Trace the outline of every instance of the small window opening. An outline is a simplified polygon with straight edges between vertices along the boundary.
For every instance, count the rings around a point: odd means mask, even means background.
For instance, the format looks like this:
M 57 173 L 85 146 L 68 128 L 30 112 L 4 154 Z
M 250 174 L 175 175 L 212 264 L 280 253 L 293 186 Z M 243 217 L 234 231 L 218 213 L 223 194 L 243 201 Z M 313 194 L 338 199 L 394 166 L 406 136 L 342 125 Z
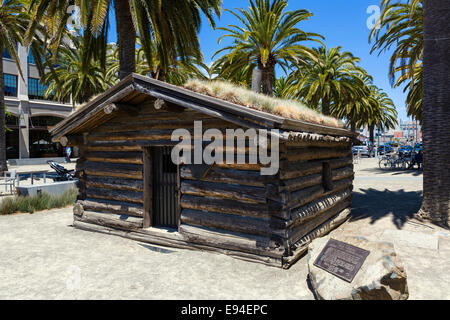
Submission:
M 333 189 L 332 172 L 330 164 L 328 162 L 324 162 L 323 164 L 322 177 L 322 184 L 325 191 L 330 191 Z

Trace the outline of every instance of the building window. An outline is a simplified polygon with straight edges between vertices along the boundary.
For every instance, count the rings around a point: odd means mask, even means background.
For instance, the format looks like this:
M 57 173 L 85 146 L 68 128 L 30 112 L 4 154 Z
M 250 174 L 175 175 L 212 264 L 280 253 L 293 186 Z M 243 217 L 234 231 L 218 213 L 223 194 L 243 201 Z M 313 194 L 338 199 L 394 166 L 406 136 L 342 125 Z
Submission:
M 7 49 L 4 49 L 3 54 L 2 52 L 2 57 L 5 58 L 11 59 L 12 58 L 9 53 Z
M 17 95 L 17 77 L 16 75 L 6 74 L 5 72 L 4 77 L 4 90 L 5 96 L 12 96 L 16 97 Z
M 47 98 L 44 97 L 46 91 L 48 87 L 48 85 L 42 85 L 37 78 L 28 78 L 28 95 L 29 99 L 44 100 L 53 100 L 53 99 L 52 95 Z
M 35 64 L 35 60 L 31 50 L 30 48 L 27 59 L 29 64 Z

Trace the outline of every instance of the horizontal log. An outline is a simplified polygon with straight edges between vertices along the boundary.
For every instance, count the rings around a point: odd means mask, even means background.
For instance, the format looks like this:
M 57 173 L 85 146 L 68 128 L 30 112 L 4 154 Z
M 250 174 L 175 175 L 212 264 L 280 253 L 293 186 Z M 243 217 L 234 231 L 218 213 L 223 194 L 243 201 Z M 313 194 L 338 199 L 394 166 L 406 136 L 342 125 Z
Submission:
M 349 178 L 353 178 L 354 174 L 353 168 L 349 167 L 345 167 L 343 168 L 332 170 L 332 180 L 335 181 L 344 179 Z
M 297 208 L 291 212 L 291 220 L 286 222 L 285 228 L 286 227 L 298 225 L 308 220 L 312 219 L 333 207 L 338 203 L 343 201 L 351 197 L 351 192 L 348 188 L 347 190 L 337 192 L 327 196 L 323 197 L 311 202 L 304 206 Z
M 210 116 L 201 113 L 188 110 L 184 111 L 182 119 L 180 115 L 175 113 L 169 112 L 165 112 L 157 111 L 150 108 L 146 110 L 142 109 L 139 114 L 139 117 L 131 116 L 125 112 L 119 113 L 116 117 L 112 119 L 107 123 L 103 124 L 102 127 L 106 125 L 114 125 L 127 124 L 137 122 L 149 122 L 153 121 L 168 122 L 174 122 L 181 119 L 187 121 L 195 121 L 200 120 L 205 121 L 209 119 L 217 119 Z M 101 127 L 93 129 L 96 131 L 101 129 Z
M 324 161 L 318 160 L 320 161 L 311 161 L 307 162 L 297 161 L 292 162 L 288 161 L 280 161 L 280 178 L 283 180 L 292 179 L 308 175 L 320 173 L 322 172 L 323 164 Z M 351 158 L 340 158 L 336 159 L 325 160 L 330 164 L 331 169 L 335 169 L 347 166 L 352 165 L 353 161 Z
M 293 191 L 300 189 L 304 189 L 315 185 L 321 184 L 322 180 L 322 174 L 311 174 L 313 175 L 309 175 L 297 178 L 286 180 L 281 181 L 281 185 L 279 188 L 280 191 L 284 190 Z
M 131 145 L 131 146 L 122 145 L 110 146 L 98 146 L 86 145 L 85 147 L 87 152 L 121 152 L 128 151 L 133 152 L 133 151 L 137 152 L 141 152 L 142 151 L 142 147 L 137 145 L 135 146 Z
M 173 130 L 138 130 L 140 131 L 117 132 L 112 132 L 93 134 L 88 135 L 88 142 L 97 141 L 119 141 L 126 140 L 124 141 L 135 140 L 171 140 Z
M 78 202 L 82 207 L 89 211 L 92 211 L 108 213 L 123 214 L 131 216 L 139 217 L 143 217 L 143 206 L 139 204 L 135 203 L 123 202 L 112 200 L 93 199 L 89 198 Z
M 325 236 L 327 234 L 332 230 L 336 228 L 347 220 L 350 215 L 351 211 L 350 209 L 345 209 L 327 221 L 323 223 L 310 232 L 296 243 L 291 246 L 293 254 L 291 256 L 283 257 L 283 268 L 288 268 L 301 258 L 308 248 L 309 245 L 314 239 Z
M 281 258 L 284 253 L 284 248 L 275 248 L 275 243 L 273 242 L 267 237 L 230 232 L 225 232 L 211 228 L 197 227 L 185 224 L 180 226 L 179 230 L 188 242 L 203 244 L 224 249 L 244 251 L 269 256 L 275 258 Z
M 326 191 L 321 185 L 312 187 L 302 190 L 291 193 L 287 207 L 293 209 L 304 205 L 317 199 L 321 197 L 327 196 L 333 193 L 347 189 L 351 187 L 353 182 L 352 179 L 345 179 L 333 182 L 333 186 L 332 190 Z
M 248 171 L 256 171 L 260 172 L 261 168 L 263 167 L 265 167 L 260 164 L 229 164 L 223 163 L 225 164 L 216 164 L 216 167 L 220 168 L 237 170 Z
M 181 214 L 181 221 L 183 224 L 187 224 L 204 227 L 210 227 L 221 230 L 232 231 L 247 234 L 266 236 L 270 236 L 271 232 L 268 219 L 261 219 L 250 217 L 246 217 L 228 214 L 212 212 L 184 209 Z
M 182 194 L 217 198 L 230 199 L 241 201 L 245 201 L 253 203 L 266 203 L 265 189 L 256 187 L 217 183 L 199 181 L 189 180 L 183 180 L 181 184 L 181 192 Z
M 338 203 L 334 206 L 317 216 L 313 219 L 308 220 L 301 224 L 292 227 L 292 228 L 288 229 L 286 233 L 287 237 L 291 243 L 296 243 L 300 239 L 307 235 L 308 233 L 312 231 L 320 225 L 330 219 L 337 214 L 351 205 L 351 203 L 349 200 L 345 200 Z
M 261 172 L 255 171 L 237 170 L 217 167 L 216 165 L 212 166 L 206 173 L 203 177 L 197 177 L 195 169 L 196 170 L 195 166 L 190 165 L 180 166 L 180 174 L 181 178 L 186 179 L 191 179 L 200 180 L 199 178 L 203 181 L 225 183 L 239 184 L 243 185 L 252 186 L 264 187 L 267 183 L 274 182 L 275 178 L 272 176 L 264 176 L 259 173 Z
M 130 147 L 138 147 L 140 148 L 150 146 L 174 146 L 180 143 L 176 141 L 166 140 L 118 140 L 116 141 L 92 141 L 88 142 L 88 146 L 97 148 L 100 147 L 104 148 L 105 147 L 112 147 L 117 148 L 117 147 L 121 148 Z
M 301 177 L 309 175 L 321 173 L 323 165 L 322 162 L 316 162 L 318 161 L 310 162 L 286 162 L 281 162 L 280 169 L 280 179 L 283 180 L 295 179 Z
M 192 128 L 196 119 L 192 118 L 187 120 L 184 113 L 182 117 L 166 120 L 168 119 L 159 119 L 155 117 L 143 121 L 142 118 L 132 120 L 133 125 L 130 128 L 130 124 L 124 120 L 120 122 L 112 122 L 106 123 L 96 129 L 92 130 L 92 134 L 101 134 L 115 132 L 125 132 L 141 130 L 158 130 L 165 129 L 174 130 L 180 128 L 182 129 L 187 128 Z M 202 127 L 207 129 L 210 128 L 235 128 L 236 126 L 219 119 L 202 119 Z
M 84 214 L 81 216 L 74 215 L 74 220 L 76 221 L 114 228 L 125 230 L 132 230 L 142 228 L 142 218 L 131 217 L 131 216 L 124 217 L 124 215 L 119 215 L 115 214 L 94 212 L 88 211 L 84 211 Z
M 257 204 L 226 199 L 220 199 L 194 196 L 186 195 L 181 196 L 181 207 L 184 209 L 190 209 L 204 211 L 208 211 L 232 214 L 238 215 L 255 217 L 260 218 L 269 218 L 271 214 L 266 204 Z
M 299 191 L 291 192 L 289 196 L 289 199 L 287 203 L 287 207 L 291 207 L 301 206 L 310 202 L 316 199 L 321 196 L 325 193 L 325 188 L 321 185 L 318 185 L 306 188 Z
M 136 130 L 134 127 L 132 131 L 110 132 L 93 133 L 89 134 L 87 138 L 88 142 L 97 141 L 114 141 L 123 140 L 127 141 L 132 140 L 171 140 L 174 130 L 179 128 L 172 128 L 166 129 L 139 130 Z M 215 129 L 219 129 L 222 133 L 224 144 L 227 139 L 227 129 L 234 129 L 226 126 L 222 128 L 217 128 L 217 125 L 210 126 Z M 188 127 L 181 127 L 179 129 L 184 129 L 188 131 L 193 138 L 194 134 L 193 124 Z M 207 127 L 203 127 L 203 131 L 207 129 Z
M 323 141 L 319 140 L 317 141 L 290 141 L 286 142 L 287 147 L 290 149 L 297 147 L 317 147 L 336 148 L 344 148 L 348 147 L 348 149 L 351 145 L 351 141 Z
M 87 187 L 86 190 L 86 194 L 88 198 L 101 199 L 111 200 L 112 199 L 119 201 L 129 202 L 143 204 L 143 196 L 142 192 L 127 191 L 121 190 L 117 190 L 101 189 L 97 188 Z
M 289 143 L 304 142 L 333 142 L 337 143 L 341 142 L 349 143 L 352 141 L 349 137 L 330 135 L 325 135 L 316 133 L 300 132 L 294 132 L 283 132 L 281 135 L 283 140 L 285 140 Z
M 87 160 L 97 162 L 113 163 L 136 164 L 143 164 L 142 156 L 142 152 L 120 152 L 122 151 L 115 152 L 99 151 L 101 152 L 96 151 L 96 152 L 91 151 L 86 154 L 85 157 Z
M 86 174 L 98 176 L 117 177 L 132 179 L 142 179 L 142 165 L 130 164 L 119 164 L 96 162 L 90 161 L 86 161 L 80 168 L 79 170 L 84 170 Z
M 321 159 L 330 159 L 334 158 L 347 157 L 351 152 L 350 148 L 337 149 L 333 148 L 300 148 L 296 149 L 292 149 L 288 150 L 286 157 L 288 161 L 305 161 Z
M 109 177 L 93 176 L 89 175 L 85 177 L 85 184 L 90 187 L 95 187 L 103 189 L 124 190 L 134 191 L 141 192 L 143 191 L 143 181 L 134 179 L 126 179 L 114 177 Z

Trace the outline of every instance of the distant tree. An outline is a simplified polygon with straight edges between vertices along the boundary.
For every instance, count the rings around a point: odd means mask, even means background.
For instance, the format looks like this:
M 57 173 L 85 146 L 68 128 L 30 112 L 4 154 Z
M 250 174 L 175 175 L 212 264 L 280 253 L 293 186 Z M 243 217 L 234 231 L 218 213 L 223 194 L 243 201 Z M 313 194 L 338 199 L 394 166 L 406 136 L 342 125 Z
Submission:
M 327 115 L 331 115 L 330 107 L 337 108 L 344 101 L 351 99 L 362 94 L 365 87 L 363 77 L 367 76 L 367 72 L 356 64 L 361 60 L 354 56 L 349 52 L 341 52 L 341 47 L 328 49 L 321 47 L 313 49 L 313 54 L 309 57 L 305 59 L 306 63 L 304 67 L 293 71 L 290 77 L 292 80 L 291 95 L 303 100 L 313 108 L 317 108 L 320 106 L 323 114 Z
M 394 87 L 399 87 L 406 84 L 405 91 L 408 91 L 408 97 L 406 101 L 408 115 L 420 121 L 421 120 L 422 106 L 421 83 L 422 85 L 422 65 L 424 45 L 423 34 L 424 36 L 423 11 L 422 0 L 410 0 L 404 1 L 394 0 L 382 0 L 381 5 L 382 11 L 378 28 L 372 29 L 370 36 L 370 41 L 374 43 L 372 48 L 371 53 L 377 51 L 381 53 L 394 49 L 390 59 L 389 77 Z
M 86 55 L 86 61 L 90 60 L 92 56 L 101 58 L 102 67 L 105 63 L 107 47 L 106 43 L 109 21 L 109 13 L 112 8 L 115 12 L 120 66 L 119 74 L 120 80 L 136 71 L 135 59 L 136 35 L 140 35 L 142 48 L 151 69 L 156 55 L 159 57 L 162 70 L 166 71 L 176 58 L 184 59 L 190 56 L 200 56 L 200 48 L 198 34 L 201 23 L 201 12 L 205 15 L 212 26 L 214 26 L 214 14 L 219 16 L 221 11 L 221 0 L 143 0 L 139 1 L 133 0 L 74 0 L 70 1 L 54 0 L 35 0 L 30 3 L 33 19 L 29 26 L 26 36 L 27 41 L 31 40 L 31 35 L 41 22 L 45 24 L 50 31 L 50 37 L 52 44 L 52 50 L 55 55 L 70 16 L 70 6 L 74 4 L 80 8 L 83 29 L 92 35 L 91 39 L 85 36 L 86 48 L 92 49 Z
M 48 85 L 45 95 L 46 97 L 53 96 L 57 101 L 66 102 L 72 98 L 72 104 L 81 104 L 87 102 L 94 96 L 104 92 L 108 88 L 114 85 L 116 79 L 113 75 L 108 75 L 106 67 L 102 67 L 99 60 L 95 60 L 93 57 L 87 62 L 83 60 L 86 55 L 86 50 L 90 50 L 83 41 L 82 35 L 67 35 L 67 41 L 62 43 L 57 53 L 58 56 L 56 60 L 57 64 L 51 71 L 46 73 L 42 80 L 43 83 Z M 108 55 L 107 64 L 111 64 L 110 58 Z
M 233 39 L 232 44 L 217 51 L 214 56 L 226 52 L 218 61 L 220 65 L 220 77 L 229 79 L 234 82 L 238 82 L 234 76 L 239 73 L 248 85 L 254 68 L 258 68 L 262 73 L 262 93 L 273 96 L 273 88 L 275 80 L 275 67 L 278 65 L 286 71 L 290 65 L 300 63 L 302 58 L 310 55 L 311 49 L 300 44 L 307 40 L 317 41 L 324 38 L 318 34 L 305 32 L 297 27 L 299 23 L 310 18 L 313 14 L 306 10 L 285 11 L 288 4 L 288 0 L 250 0 L 250 6 L 247 10 L 243 9 L 226 10 L 234 15 L 240 22 L 242 26 L 230 25 L 226 28 L 217 28 L 229 32 L 219 39 L 219 44 L 223 38 L 229 37 Z

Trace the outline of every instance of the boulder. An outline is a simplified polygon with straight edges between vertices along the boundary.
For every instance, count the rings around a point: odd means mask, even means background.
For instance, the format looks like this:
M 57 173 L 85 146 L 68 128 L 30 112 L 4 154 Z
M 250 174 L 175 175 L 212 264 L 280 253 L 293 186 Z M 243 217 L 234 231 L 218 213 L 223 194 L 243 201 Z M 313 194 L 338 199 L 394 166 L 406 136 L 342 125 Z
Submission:
M 386 242 L 378 242 L 370 241 L 363 237 L 339 235 L 328 235 L 328 236 L 316 239 L 309 245 L 307 258 L 308 262 L 310 284 L 318 299 L 331 300 L 405 300 L 409 297 L 407 282 L 407 276 L 402 263 L 395 251 L 392 243 Z M 347 243 L 360 248 L 370 251 L 370 253 L 353 279 L 350 283 L 314 265 L 315 261 L 330 238 Z

